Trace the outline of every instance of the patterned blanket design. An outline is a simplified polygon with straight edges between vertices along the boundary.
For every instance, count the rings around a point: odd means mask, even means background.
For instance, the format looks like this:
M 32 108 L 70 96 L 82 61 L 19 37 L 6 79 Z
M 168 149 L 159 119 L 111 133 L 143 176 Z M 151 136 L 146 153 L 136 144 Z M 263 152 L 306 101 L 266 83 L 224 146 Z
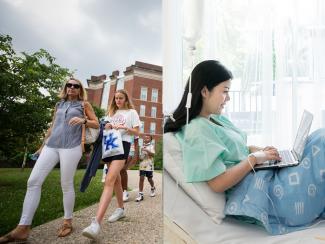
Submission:
M 268 232 L 273 235 L 283 234 L 294 231 L 306 228 L 317 222 L 325 217 L 324 209 L 325 205 L 325 129 L 319 129 L 311 134 L 308 139 L 305 148 L 301 163 L 297 166 L 273 170 L 262 170 L 250 173 L 229 193 L 225 209 L 225 214 L 229 215 L 246 216 L 259 220 Z

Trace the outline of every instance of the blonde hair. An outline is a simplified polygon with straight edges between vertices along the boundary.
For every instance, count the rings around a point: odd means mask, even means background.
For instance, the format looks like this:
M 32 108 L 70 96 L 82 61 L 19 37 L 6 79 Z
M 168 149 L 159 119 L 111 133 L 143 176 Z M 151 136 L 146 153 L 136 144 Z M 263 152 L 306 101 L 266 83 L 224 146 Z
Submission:
M 114 95 L 113 99 L 110 105 L 109 109 L 106 115 L 113 116 L 119 108 L 118 107 L 115 101 L 115 95 L 118 93 L 120 93 L 124 95 L 125 99 L 124 107 L 122 108 L 129 109 L 134 109 L 134 107 L 132 103 L 126 90 L 120 89 L 122 90 L 117 90 Z
M 79 91 L 78 100 L 85 101 L 87 100 L 87 93 L 83 85 L 80 80 L 77 79 L 73 77 L 71 77 L 65 81 L 62 88 L 60 93 L 59 94 L 59 98 L 62 99 L 66 100 L 67 98 L 67 89 L 66 84 L 71 80 L 77 81 L 80 86 Z

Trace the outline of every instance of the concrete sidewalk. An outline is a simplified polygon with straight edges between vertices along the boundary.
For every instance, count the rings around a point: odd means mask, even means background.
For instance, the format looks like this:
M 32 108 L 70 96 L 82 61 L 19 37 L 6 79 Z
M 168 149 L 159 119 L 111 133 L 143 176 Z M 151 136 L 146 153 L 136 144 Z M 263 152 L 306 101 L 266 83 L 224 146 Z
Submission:
M 156 197 L 149 197 L 150 187 L 149 183 L 145 179 L 144 190 L 144 201 L 138 203 L 134 201 L 137 195 L 138 189 L 138 171 L 128 170 L 129 180 L 129 188 L 134 189 L 130 194 L 130 199 L 125 204 L 126 217 L 116 222 L 112 223 L 107 222 L 108 216 L 114 211 L 117 206 L 115 196 L 113 199 L 106 213 L 106 216 L 102 225 L 102 231 L 98 243 L 140 243 L 142 244 L 163 243 L 163 225 L 162 202 L 162 173 L 155 173 L 153 178 L 157 191 Z M 55 220 L 34 228 L 33 229 L 27 243 L 40 243 L 44 244 L 57 243 L 93 243 L 91 240 L 81 235 L 82 229 L 88 226 L 91 221 L 91 217 L 95 216 L 98 203 L 89 207 L 74 213 L 74 217 L 73 224 L 74 230 L 72 234 L 64 238 L 58 238 L 56 235 L 56 231 L 62 222 L 62 218 Z

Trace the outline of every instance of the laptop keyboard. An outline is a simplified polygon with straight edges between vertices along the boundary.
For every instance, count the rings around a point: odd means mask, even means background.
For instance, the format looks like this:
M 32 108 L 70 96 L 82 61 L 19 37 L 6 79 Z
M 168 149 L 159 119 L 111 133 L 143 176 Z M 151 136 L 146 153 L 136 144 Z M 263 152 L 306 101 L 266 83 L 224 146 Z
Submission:
M 293 157 L 292 156 L 291 152 L 287 150 L 283 150 L 285 151 L 279 151 L 279 154 L 282 159 L 281 161 L 285 163 L 294 163 L 295 161 Z
M 271 160 L 267 161 L 262 165 L 268 166 L 281 165 L 285 165 L 295 163 L 295 161 L 290 151 L 288 150 L 282 150 L 284 151 L 279 151 L 279 154 L 282 159 L 281 161 L 275 160 Z

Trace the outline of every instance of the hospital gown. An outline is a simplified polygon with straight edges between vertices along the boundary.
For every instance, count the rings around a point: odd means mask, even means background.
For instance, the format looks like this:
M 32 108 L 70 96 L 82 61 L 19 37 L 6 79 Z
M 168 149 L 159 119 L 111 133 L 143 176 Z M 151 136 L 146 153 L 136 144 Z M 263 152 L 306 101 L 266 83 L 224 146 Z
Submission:
M 283 234 L 308 227 L 325 217 L 324 211 L 325 203 L 325 130 L 321 129 L 312 133 L 307 140 L 301 163 L 297 166 L 278 169 L 262 170 L 250 173 L 238 184 L 226 192 L 227 199 L 225 214 L 239 217 L 249 222 L 261 224 L 272 235 Z M 207 181 L 221 174 L 228 168 L 247 158 L 249 150 L 246 144 L 246 135 L 237 128 L 225 117 L 221 115 L 212 115 L 211 118 L 215 120 L 219 125 L 203 117 L 198 117 L 192 120 L 189 125 L 185 126 L 176 135 L 181 144 L 183 155 L 184 174 L 186 182 L 194 182 Z

